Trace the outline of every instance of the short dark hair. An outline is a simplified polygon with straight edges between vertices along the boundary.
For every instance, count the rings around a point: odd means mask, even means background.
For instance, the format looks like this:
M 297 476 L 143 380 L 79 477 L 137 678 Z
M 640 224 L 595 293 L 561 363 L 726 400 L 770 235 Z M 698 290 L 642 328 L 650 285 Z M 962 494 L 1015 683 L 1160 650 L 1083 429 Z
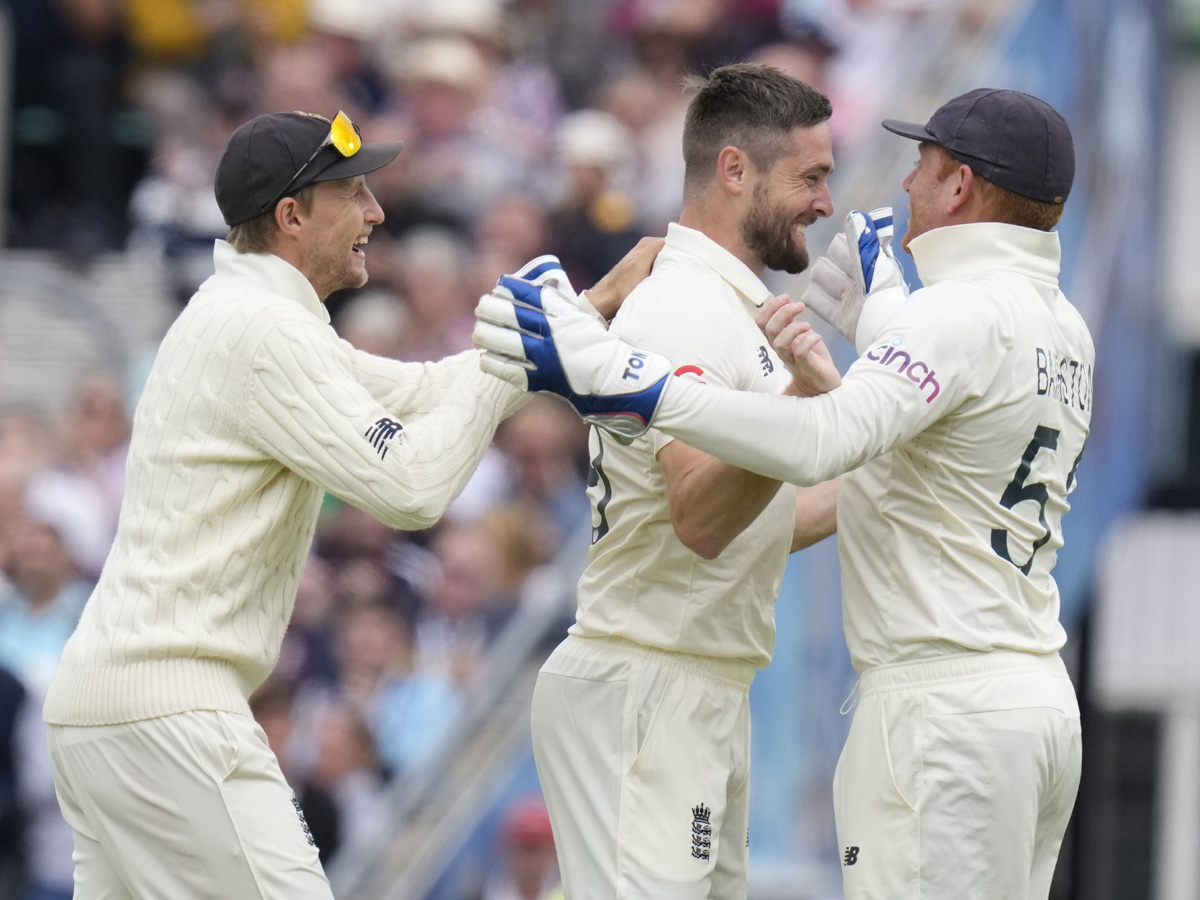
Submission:
M 724 147 L 732 145 L 744 151 L 757 169 L 769 171 L 783 151 L 786 139 L 795 127 L 812 127 L 829 119 L 832 114 L 831 102 L 821 91 L 770 66 L 740 63 L 714 69 L 707 77 L 688 79 L 688 86 L 698 90 L 688 107 L 683 136 L 683 151 L 685 163 L 685 194 L 707 184 L 712 175 L 718 155 Z
M 1065 209 L 1065 202 L 1055 203 L 1035 200 L 1000 186 L 975 173 L 981 194 L 987 200 L 994 221 L 1050 232 L 1059 222 Z M 939 145 L 933 144 L 939 154 L 940 160 L 938 179 L 942 181 L 961 165 L 965 165 Z
M 239 253 L 262 253 L 269 252 L 273 238 L 278 230 L 274 214 L 276 209 L 273 208 L 231 228 L 226 240 Z M 294 198 L 303 210 L 307 212 L 311 210 L 316 183 L 311 183 L 293 194 L 287 195 Z

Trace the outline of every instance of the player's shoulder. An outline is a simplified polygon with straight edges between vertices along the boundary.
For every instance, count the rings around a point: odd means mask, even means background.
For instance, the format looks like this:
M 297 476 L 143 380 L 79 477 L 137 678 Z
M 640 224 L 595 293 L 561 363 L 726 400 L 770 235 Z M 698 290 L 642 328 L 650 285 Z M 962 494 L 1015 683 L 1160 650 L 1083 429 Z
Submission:
M 665 259 L 660 255 L 651 273 L 628 296 L 617 316 L 618 325 L 630 326 L 635 322 L 705 318 L 710 321 L 730 306 L 730 300 L 736 296 L 732 288 L 711 269 L 677 257 Z

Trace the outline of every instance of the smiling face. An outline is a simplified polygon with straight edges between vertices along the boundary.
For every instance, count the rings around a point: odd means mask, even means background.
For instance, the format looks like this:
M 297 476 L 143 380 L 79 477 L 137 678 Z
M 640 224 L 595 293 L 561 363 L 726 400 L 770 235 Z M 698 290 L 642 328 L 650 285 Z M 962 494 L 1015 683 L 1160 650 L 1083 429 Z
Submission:
M 336 290 L 360 287 L 367 283 L 365 244 L 372 228 L 383 221 L 384 215 L 374 196 L 367 187 L 363 175 L 350 178 L 320 182 L 315 185 L 310 209 L 304 214 L 305 224 L 301 238 L 301 260 L 298 268 L 307 276 L 318 296 L 323 300 Z
M 748 208 L 740 222 L 741 237 L 752 258 L 764 267 L 795 274 L 807 269 L 809 257 L 806 241 L 806 228 L 819 218 L 832 215 L 833 205 L 827 182 L 833 168 L 831 141 L 827 124 L 823 122 L 811 127 L 798 127 L 792 130 L 785 150 L 766 173 L 757 173 Z

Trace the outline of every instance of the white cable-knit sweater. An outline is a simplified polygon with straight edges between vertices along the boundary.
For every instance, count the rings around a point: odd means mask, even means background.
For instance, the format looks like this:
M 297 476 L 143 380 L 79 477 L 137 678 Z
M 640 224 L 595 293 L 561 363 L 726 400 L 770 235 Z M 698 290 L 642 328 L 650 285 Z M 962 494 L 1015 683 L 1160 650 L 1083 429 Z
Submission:
M 246 713 L 248 696 L 274 668 L 325 490 L 369 512 L 392 527 L 417 530 L 433 524 L 467 483 L 501 419 L 519 406 L 525 395 L 480 370 L 475 350 L 428 364 L 405 364 L 360 352 L 336 336 L 323 305 L 302 273 L 274 255 L 239 254 L 221 240 L 215 246 L 215 274 L 200 287 L 162 342 L 134 419 L 124 499 L 113 549 L 50 686 L 44 709 L 46 722 L 67 725 L 116 724 L 201 708 Z

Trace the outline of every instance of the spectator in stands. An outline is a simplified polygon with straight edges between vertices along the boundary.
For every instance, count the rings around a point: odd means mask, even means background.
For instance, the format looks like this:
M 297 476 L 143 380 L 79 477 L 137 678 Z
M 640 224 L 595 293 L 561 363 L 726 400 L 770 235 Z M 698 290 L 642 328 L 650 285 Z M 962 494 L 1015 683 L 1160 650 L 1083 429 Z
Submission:
M 549 900 L 554 897 L 561 897 L 557 861 L 548 813 L 540 795 L 530 794 L 517 797 L 505 809 L 497 833 L 499 864 L 496 870 L 489 874 L 473 900 Z
M 398 247 L 401 298 L 409 315 L 400 359 L 416 362 L 437 359 L 472 347 L 471 336 L 474 324 L 474 307 L 479 295 L 471 279 L 473 264 L 471 248 L 450 231 L 426 227 L 411 231 L 400 240 Z
M 262 730 L 273 753 L 279 761 L 282 772 L 294 792 L 308 828 L 317 847 L 322 864 L 327 865 L 340 847 L 340 827 L 338 807 L 331 795 L 310 777 L 296 772 L 291 762 L 290 745 L 293 733 L 293 693 L 291 688 L 273 675 L 251 697 L 249 702 L 252 713 Z
M 110 540 L 104 507 L 85 482 L 64 473 L 48 470 L 32 475 L 23 493 L 20 514 L 14 526 L 12 552 L 5 571 L 11 583 L 0 597 L 0 663 L 18 675 L 35 698 L 42 698 L 63 649 L 93 588 L 90 577 L 98 572 Z
M 537 165 L 548 158 L 554 133 L 565 111 L 561 90 L 552 72 L 535 59 L 513 55 L 508 21 L 504 14 L 500 0 L 438 0 L 440 2 L 423 4 L 418 13 L 409 19 L 410 32 L 416 37 L 464 39 L 472 44 L 486 68 L 486 90 L 480 106 L 479 117 L 496 129 L 517 129 L 522 136 L 517 149 L 530 164 Z
M 270 680 L 290 690 L 305 682 L 329 686 L 336 683 L 336 665 L 333 646 L 333 625 L 335 617 L 336 600 L 333 589 L 333 566 L 314 552 L 310 552 L 302 570 L 292 615 L 280 649 L 279 659 Z
M 354 2 L 347 0 L 309 0 L 308 9 L 311 43 L 325 59 L 332 78 L 339 87 L 356 116 L 375 116 L 391 102 L 385 77 L 376 64 L 376 49 L 391 27 L 386 3 L 373 0 Z
M 424 763 L 445 748 L 446 742 L 459 722 L 463 704 L 462 693 L 451 681 L 437 674 L 417 670 L 415 664 L 415 645 L 412 626 L 393 605 L 380 604 L 347 611 L 348 621 L 343 622 L 344 634 L 355 629 L 358 643 L 379 639 L 377 635 L 367 635 L 366 629 L 376 629 L 389 643 L 387 665 L 376 682 L 373 702 L 366 715 L 382 763 L 391 774 L 399 774 Z
M 545 252 L 549 242 L 547 212 L 541 199 L 528 190 L 506 192 L 485 208 L 476 220 L 473 235 L 477 257 L 475 285 L 481 293 L 490 290 L 500 275 L 515 271 L 527 261 Z M 606 273 L 607 269 L 595 279 L 577 282 L 592 284 Z
M 39 710 L 48 684 L 93 586 L 87 575 L 98 572 L 111 539 L 105 506 L 83 480 L 60 472 L 48 470 L 32 475 L 25 489 L 7 573 L 12 584 L 0 597 L 0 666 L 20 677 L 28 699 L 17 723 L 18 789 L 26 819 L 27 897 L 31 900 L 70 900 L 72 893 L 72 831 L 58 808 L 46 745 L 46 729 Z
M 503 617 L 510 610 L 497 604 L 495 574 L 499 566 L 496 548 L 480 526 L 446 521 L 437 530 L 430 545 L 439 566 L 425 606 L 418 618 L 415 631 L 418 669 L 444 677 L 461 687 L 469 685 L 484 663 L 489 645 L 503 623 Z
M 564 404 L 548 397 L 535 397 L 497 432 L 497 442 L 510 466 L 509 501 L 529 504 L 540 512 L 545 524 L 543 533 L 550 544 L 549 551 L 555 553 L 574 540 L 582 538 L 585 544 L 590 543 L 591 513 L 586 494 L 587 430 Z
M 557 135 L 557 169 L 561 182 L 558 188 L 560 193 L 551 209 L 549 225 L 549 246 L 574 284 L 592 284 L 604 275 L 641 237 L 634 191 L 635 164 L 632 133 L 611 114 L 595 110 L 581 110 L 570 114 L 563 121 Z
M 414 173 L 420 173 L 417 184 L 425 202 L 448 215 L 470 223 L 497 197 L 508 191 L 539 183 L 539 170 L 517 149 L 526 139 L 516 122 L 485 114 L 484 105 L 489 90 L 489 70 L 477 47 L 464 38 L 439 37 L 416 40 L 396 55 L 394 82 L 400 104 L 410 119 L 411 129 L 406 141 Z
M 313 783 L 333 799 L 337 817 L 340 848 L 357 845 L 382 832 L 389 818 L 387 796 L 383 791 L 386 781 L 371 730 L 359 712 L 350 707 L 339 706 L 328 709 L 322 720 L 318 741 L 318 756 L 311 775 Z
M 6 586 L 6 572 L 18 523 L 21 518 L 22 494 L 29 479 L 34 472 L 45 466 L 51 457 L 52 439 L 51 429 L 47 418 L 37 411 L 29 408 L 15 408 L 0 414 L 0 590 Z
M 90 484 L 102 500 L 109 519 L 109 532 L 115 532 L 124 487 L 125 467 L 131 423 L 131 418 L 126 405 L 124 381 L 114 373 L 98 371 L 85 374 L 75 383 L 70 392 L 71 402 L 62 421 L 61 465 Z
M 19 757 L 17 728 L 24 708 L 28 703 L 25 690 L 19 678 L 4 666 L 0 666 L 0 900 L 21 900 L 25 877 L 25 823 L 26 813 L 19 794 Z
M 131 230 L 125 247 L 133 256 L 165 271 L 173 298 L 182 306 L 212 270 L 212 242 L 226 235 L 227 229 L 213 194 L 213 172 L 226 134 L 215 99 L 196 80 L 171 69 L 144 76 L 138 83 L 138 99 L 155 134 L 148 169 L 133 187 L 129 208 Z
M 124 92 L 129 59 L 122 4 L 116 0 L 61 0 L 57 3 L 10 0 L 5 4 L 13 32 L 13 149 L 10 185 L 14 217 L 12 238 L 17 245 L 58 249 L 83 258 L 119 248 L 124 243 L 126 201 L 136 163 L 119 139 L 118 119 L 127 102 Z

